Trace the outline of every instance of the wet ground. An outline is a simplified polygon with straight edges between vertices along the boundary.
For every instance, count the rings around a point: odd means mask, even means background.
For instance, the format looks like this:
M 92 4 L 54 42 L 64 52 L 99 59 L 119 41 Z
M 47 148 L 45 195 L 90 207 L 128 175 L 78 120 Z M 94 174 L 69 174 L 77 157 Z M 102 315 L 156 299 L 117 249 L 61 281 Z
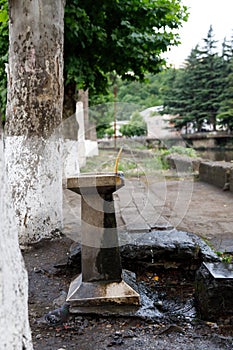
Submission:
M 29 274 L 29 312 L 34 346 L 34 350 L 47 350 L 78 349 L 83 350 L 110 349 L 164 349 L 203 350 L 207 349 L 216 350 L 233 349 L 233 317 L 225 317 L 214 322 L 207 322 L 201 321 L 196 313 L 194 299 L 194 276 L 191 271 L 163 270 L 159 271 L 136 269 L 139 288 L 146 295 L 154 301 L 154 306 L 161 316 L 143 319 L 139 317 L 127 318 L 84 316 L 70 315 L 69 319 L 63 326 L 53 327 L 44 322 L 43 316 L 49 311 L 62 304 L 70 282 L 80 270 L 79 266 L 74 269 L 64 267 L 55 269 L 54 264 L 67 256 L 72 241 L 65 236 L 51 241 L 46 241 L 39 243 L 30 249 L 24 252 L 25 263 Z
M 134 266 L 139 288 L 152 302 L 151 309 L 157 309 L 157 317 L 148 318 L 132 317 L 104 317 L 71 315 L 68 321 L 63 326 L 52 327 L 44 321 L 44 316 L 48 311 L 53 310 L 64 303 L 70 282 L 80 273 L 80 265 L 73 268 L 64 266 L 59 268 L 54 267 L 58 262 L 66 261 L 71 246 L 74 241 L 80 241 L 80 197 L 68 190 L 64 190 L 64 231 L 67 235 L 50 241 L 43 241 L 31 247 L 23 252 L 29 276 L 29 314 L 34 346 L 34 350 L 69 350 L 73 349 L 86 350 L 123 349 L 194 350 L 222 350 L 233 349 L 233 315 L 210 322 L 200 320 L 196 311 L 194 297 L 194 271 L 171 269 L 161 270 Z M 152 226 L 155 216 L 153 206 L 159 215 L 156 219 L 156 224 L 168 223 L 180 230 L 195 233 L 210 243 L 215 251 L 233 253 L 232 227 L 233 223 L 232 214 L 233 194 L 184 176 L 177 181 L 177 174 L 166 174 L 162 179 L 150 173 L 145 176 L 135 178 L 127 182 L 123 192 L 119 193 L 115 199 L 117 214 L 117 222 L 120 235 L 126 231 L 134 235 L 135 224 L 144 229 L 144 220 Z M 140 211 L 140 221 L 134 219 L 135 211 Z M 131 207 L 131 213 L 128 220 L 125 209 Z M 106 153 L 102 161 L 106 163 Z M 141 209 L 140 203 L 145 203 Z M 151 158 L 149 164 L 151 168 Z

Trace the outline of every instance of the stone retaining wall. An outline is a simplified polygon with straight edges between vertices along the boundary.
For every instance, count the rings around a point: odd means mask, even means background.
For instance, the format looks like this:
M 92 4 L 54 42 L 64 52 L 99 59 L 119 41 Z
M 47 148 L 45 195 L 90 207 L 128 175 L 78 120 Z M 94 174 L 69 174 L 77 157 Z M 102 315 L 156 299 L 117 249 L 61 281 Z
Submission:
M 233 163 L 221 161 L 217 162 L 212 161 L 204 160 L 200 158 L 193 158 L 185 156 L 179 155 L 168 155 L 166 159 L 171 169 L 176 169 L 178 173 L 181 172 L 194 172 L 199 174 L 200 181 L 206 182 L 213 185 L 225 190 L 229 190 L 233 192 Z
M 231 171 L 230 178 L 230 191 L 233 192 L 233 171 Z
M 212 162 L 204 161 L 200 163 L 199 172 L 199 177 L 200 181 L 203 181 L 216 186 L 223 189 L 233 191 L 233 165 L 232 163 L 221 161 L 223 162 Z
M 201 158 L 194 158 L 186 156 L 184 156 L 176 154 L 172 154 L 167 156 L 166 159 L 170 168 L 175 169 L 179 172 L 199 172 L 199 167 L 202 160 Z

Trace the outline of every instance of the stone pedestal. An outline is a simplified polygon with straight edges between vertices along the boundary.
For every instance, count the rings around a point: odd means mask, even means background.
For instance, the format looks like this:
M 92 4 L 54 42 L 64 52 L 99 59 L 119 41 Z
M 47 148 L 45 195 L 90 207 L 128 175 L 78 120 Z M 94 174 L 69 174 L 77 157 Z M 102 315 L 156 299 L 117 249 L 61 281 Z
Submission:
M 122 279 L 122 270 L 119 249 L 114 205 L 113 197 L 113 193 L 124 185 L 124 181 L 123 177 L 117 174 L 80 174 L 79 177 L 67 179 L 67 188 L 81 195 L 82 200 L 81 205 L 82 233 L 82 274 L 71 283 L 67 298 L 67 301 L 71 303 L 74 311 L 76 307 L 94 307 L 104 305 L 139 305 L 140 301 L 139 295 Z
M 199 270 L 197 271 L 195 285 L 195 294 L 197 306 L 201 319 L 212 321 L 216 321 L 219 317 L 224 316 L 233 315 L 233 297 L 232 299 L 233 291 L 233 264 L 221 263 L 221 262 L 214 263 L 203 263 Z

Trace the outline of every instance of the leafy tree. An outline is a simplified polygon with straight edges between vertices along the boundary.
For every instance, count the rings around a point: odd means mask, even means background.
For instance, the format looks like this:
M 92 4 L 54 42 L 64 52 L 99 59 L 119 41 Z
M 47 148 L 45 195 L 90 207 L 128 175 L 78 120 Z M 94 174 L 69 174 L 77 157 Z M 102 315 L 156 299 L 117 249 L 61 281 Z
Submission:
M 94 106 L 90 108 L 89 113 L 90 118 L 92 121 L 96 126 L 97 139 L 98 138 L 102 138 L 106 135 L 106 130 L 111 128 L 111 122 L 113 121 L 114 117 L 114 107 L 113 103 L 102 103 L 104 104 L 99 104 Z
M 179 0 L 160 0 L 155 2 L 146 0 L 125 0 L 121 1 L 115 0 L 98 0 L 94 2 L 89 0 L 72 0 L 66 5 L 65 24 L 65 102 L 74 107 L 76 99 L 76 89 L 89 89 L 91 104 L 96 104 L 92 94 L 107 93 L 108 86 L 115 83 L 109 78 L 109 73 L 119 76 L 124 80 L 143 80 L 146 72 L 158 73 L 165 64 L 165 60 L 161 57 L 161 53 L 166 51 L 169 46 L 177 45 L 179 41 L 177 30 L 187 18 L 187 11 L 185 6 L 181 5 Z M 130 102 L 126 97 L 124 102 Z
M 105 91 L 107 84 L 107 73 L 114 72 L 124 78 L 131 80 L 142 80 L 147 72 L 158 73 L 166 62 L 161 57 L 161 53 L 166 51 L 168 46 L 177 45 L 179 41 L 177 30 L 187 18 L 187 8 L 181 4 L 179 0 L 161 0 L 157 1 L 139 0 L 126 0 L 122 1 L 112 0 L 98 0 L 94 2 L 90 0 L 71 0 L 66 4 L 65 21 L 65 79 L 66 83 L 74 83 L 79 88 L 101 91 Z
M 114 130 L 111 126 L 110 128 L 106 129 L 106 134 L 110 137 L 112 137 L 114 134 Z
M 146 74 L 144 82 L 134 81 L 128 81 L 118 78 L 117 83 L 118 89 L 117 100 L 120 102 L 124 102 L 138 104 L 141 108 L 145 108 L 163 104 L 163 92 L 162 90 L 163 84 L 166 78 L 166 74 L 167 70 L 165 70 L 160 73 L 154 75 L 152 74 Z
M 147 125 L 140 113 L 137 111 L 135 111 L 132 115 L 132 116 L 129 123 L 125 125 L 122 125 L 119 131 L 121 132 L 123 136 L 131 137 L 134 136 L 141 136 L 146 134 L 147 132 Z
M 96 126 L 97 138 L 101 138 L 105 135 L 107 131 L 111 126 L 111 124 L 116 117 L 116 121 L 123 120 L 129 120 L 132 114 L 138 107 L 138 105 L 136 104 L 116 102 L 117 103 L 105 103 L 93 106 L 90 107 L 89 111 L 89 115 L 91 122 Z
M 161 57 L 161 53 L 166 52 L 167 48 L 179 44 L 178 30 L 183 22 L 187 20 L 187 7 L 182 5 L 180 0 L 160 0 L 156 1 L 140 0 L 100 0 L 94 1 L 88 0 L 70 0 L 66 2 L 65 17 L 64 70 L 65 92 L 64 103 L 70 115 L 74 112 L 78 89 L 89 89 L 91 96 L 101 93 L 106 93 L 111 82 L 108 73 L 114 72 L 123 79 L 132 80 L 143 80 L 146 73 L 150 72 L 154 74 L 160 72 L 166 61 Z M 1 61 L 7 62 L 7 55 L 8 40 L 6 24 L 1 24 L 0 35 L 0 51 Z M 8 0 L 0 0 L 1 6 L 5 8 Z M 1 79 L 3 86 L 0 86 L 1 91 L 4 95 L 5 81 Z M 5 71 L 2 65 L 0 74 Z M 5 108 L 3 100 L 1 107 Z

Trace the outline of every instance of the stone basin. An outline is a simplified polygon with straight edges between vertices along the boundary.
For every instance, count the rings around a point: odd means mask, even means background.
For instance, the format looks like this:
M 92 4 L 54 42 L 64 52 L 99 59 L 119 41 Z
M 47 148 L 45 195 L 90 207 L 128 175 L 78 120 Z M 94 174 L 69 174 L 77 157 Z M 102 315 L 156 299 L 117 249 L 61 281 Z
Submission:
M 79 194 L 93 194 L 97 191 L 99 194 L 112 193 L 124 186 L 124 177 L 122 173 L 81 173 L 78 177 L 72 178 L 67 179 L 67 188 L 70 190 Z

